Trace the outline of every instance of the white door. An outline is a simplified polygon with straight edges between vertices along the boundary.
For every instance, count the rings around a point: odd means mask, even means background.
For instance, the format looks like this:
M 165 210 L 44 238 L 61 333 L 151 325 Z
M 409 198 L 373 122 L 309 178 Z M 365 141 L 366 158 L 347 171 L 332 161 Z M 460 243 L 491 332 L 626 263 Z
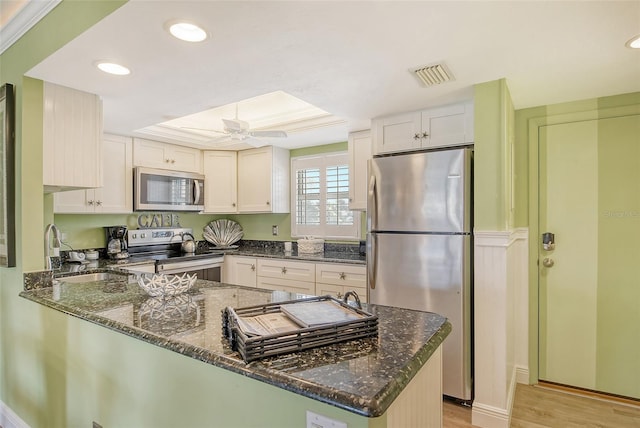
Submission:
M 539 248 L 540 325 L 539 376 L 542 380 L 640 399 L 640 115 L 550 125 L 540 128 L 539 153 L 540 180 L 539 221 L 540 233 L 549 232 L 555 235 L 555 248 Z

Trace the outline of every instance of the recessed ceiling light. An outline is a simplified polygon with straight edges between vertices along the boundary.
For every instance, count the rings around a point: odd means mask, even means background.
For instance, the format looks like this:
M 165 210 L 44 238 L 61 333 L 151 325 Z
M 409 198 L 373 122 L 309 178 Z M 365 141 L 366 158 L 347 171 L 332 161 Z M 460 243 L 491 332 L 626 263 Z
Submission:
M 627 47 L 635 49 L 640 49 L 640 35 L 636 35 L 627 42 L 626 45 Z
M 165 24 L 165 28 L 175 37 L 181 40 L 191 42 L 199 42 L 205 40 L 208 36 L 207 32 L 202 28 L 195 24 L 189 22 L 183 21 L 172 21 Z
M 105 61 L 97 61 L 96 66 L 102 71 L 110 74 L 119 75 L 127 75 L 131 73 L 131 72 L 128 68 L 116 63 Z

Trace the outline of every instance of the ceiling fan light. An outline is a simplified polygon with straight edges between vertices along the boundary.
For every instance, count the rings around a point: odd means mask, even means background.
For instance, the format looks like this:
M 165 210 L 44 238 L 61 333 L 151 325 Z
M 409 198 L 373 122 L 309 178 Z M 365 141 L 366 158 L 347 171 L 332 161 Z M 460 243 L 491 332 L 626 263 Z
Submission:
M 96 67 L 102 71 L 106 73 L 117 75 L 127 75 L 132 72 L 126 67 L 116 63 L 105 61 L 96 61 Z
M 179 22 L 172 22 L 167 24 L 168 30 L 170 34 L 179 39 L 184 41 L 191 42 L 200 42 L 205 40 L 208 36 L 207 32 L 202 28 L 195 24 L 187 22 L 181 21 Z
M 628 41 L 627 40 L 626 46 L 633 49 L 640 49 L 640 35 L 636 35 Z

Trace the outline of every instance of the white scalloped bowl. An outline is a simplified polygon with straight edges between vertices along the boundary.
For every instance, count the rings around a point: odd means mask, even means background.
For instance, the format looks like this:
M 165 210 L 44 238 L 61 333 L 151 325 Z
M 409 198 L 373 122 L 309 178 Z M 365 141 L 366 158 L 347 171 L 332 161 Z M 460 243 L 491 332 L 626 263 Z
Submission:
M 153 297 L 168 296 L 175 296 L 183 293 L 189 290 L 193 285 L 197 278 L 197 274 L 189 275 L 185 273 L 181 275 L 175 275 L 155 274 L 151 276 L 142 275 L 138 280 L 138 284 L 148 295 Z

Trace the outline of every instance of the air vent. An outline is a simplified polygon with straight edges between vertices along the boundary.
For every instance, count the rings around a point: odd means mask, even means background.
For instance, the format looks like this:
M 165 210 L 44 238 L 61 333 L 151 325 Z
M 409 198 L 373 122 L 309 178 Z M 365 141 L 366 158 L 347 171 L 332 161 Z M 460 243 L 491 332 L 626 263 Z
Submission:
M 448 72 L 443 64 L 436 64 L 434 65 L 424 66 L 417 69 L 411 70 L 423 84 L 427 87 L 443 83 L 453 80 L 453 76 Z

